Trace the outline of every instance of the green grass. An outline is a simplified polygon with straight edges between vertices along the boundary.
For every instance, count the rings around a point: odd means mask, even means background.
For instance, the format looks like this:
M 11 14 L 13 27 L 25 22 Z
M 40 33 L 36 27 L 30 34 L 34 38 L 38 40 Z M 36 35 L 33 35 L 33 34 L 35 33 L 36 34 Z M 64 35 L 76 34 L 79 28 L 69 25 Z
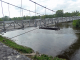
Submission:
M 72 27 L 80 28 L 80 19 L 76 20 L 74 20 L 72 24 L 74 26 Z
M 33 60 L 66 60 L 61 58 L 56 57 L 54 58 L 51 56 L 49 56 L 44 54 L 40 56 L 36 56 L 36 54 L 33 58 L 32 56 Z
M 4 43 L 6 45 L 18 51 L 18 52 L 21 52 L 21 53 L 32 53 L 33 51 L 31 48 L 19 45 L 12 41 L 12 40 L 10 40 L 4 37 L 3 37 L 0 35 L 0 42 Z M 5 40 L 4 39 L 5 39 Z M 3 41 L 4 40 L 4 41 Z

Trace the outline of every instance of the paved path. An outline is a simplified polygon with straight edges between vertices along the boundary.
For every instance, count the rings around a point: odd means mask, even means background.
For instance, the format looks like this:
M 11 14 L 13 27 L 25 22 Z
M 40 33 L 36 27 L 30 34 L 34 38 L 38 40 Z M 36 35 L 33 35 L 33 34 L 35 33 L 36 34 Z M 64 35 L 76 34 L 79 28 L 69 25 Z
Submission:
M 11 48 L 7 46 L 0 42 L 0 60 L 31 60 L 31 59 L 25 56 L 20 54 L 20 53 L 15 50 L 14 50 Z

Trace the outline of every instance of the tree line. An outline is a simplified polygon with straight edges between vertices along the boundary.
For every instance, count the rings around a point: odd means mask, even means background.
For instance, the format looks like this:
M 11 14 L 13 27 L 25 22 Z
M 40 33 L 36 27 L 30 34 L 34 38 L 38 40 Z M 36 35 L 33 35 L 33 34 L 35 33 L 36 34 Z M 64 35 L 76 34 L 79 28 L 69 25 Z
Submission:
M 5 20 L 28 20 L 41 19 L 49 18 L 62 17 L 67 17 L 76 16 L 80 16 L 80 12 L 78 11 L 77 10 L 70 13 L 71 12 L 65 12 L 65 14 L 63 10 L 57 10 L 55 14 L 51 15 L 45 15 L 39 16 L 41 15 L 35 16 L 29 16 L 17 17 L 10 18 L 9 16 L 5 16 L 1 18 L 0 17 L 0 21 Z

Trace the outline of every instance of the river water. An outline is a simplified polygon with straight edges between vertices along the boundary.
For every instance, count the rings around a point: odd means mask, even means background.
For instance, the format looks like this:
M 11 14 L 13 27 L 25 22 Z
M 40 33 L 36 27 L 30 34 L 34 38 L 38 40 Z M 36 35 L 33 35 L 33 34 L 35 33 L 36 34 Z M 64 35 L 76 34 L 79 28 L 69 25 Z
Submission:
M 46 54 L 54 57 L 57 56 L 61 58 L 65 58 L 69 60 L 80 60 L 80 29 L 76 29 L 72 28 L 72 23 L 70 22 L 68 23 L 61 23 L 59 24 L 60 30 L 56 31 L 55 30 L 51 30 L 37 29 L 34 27 L 26 28 L 25 30 L 21 30 L 11 31 L 4 34 L 3 36 L 9 37 L 10 38 L 20 34 L 26 32 L 26 33 L 17 37 L 13 38 L 14 41 L 18 44 L 32 48 L 34 51 L 37 51 L 42 54 Z M 36 30 L 33 30 L 34 29 Z

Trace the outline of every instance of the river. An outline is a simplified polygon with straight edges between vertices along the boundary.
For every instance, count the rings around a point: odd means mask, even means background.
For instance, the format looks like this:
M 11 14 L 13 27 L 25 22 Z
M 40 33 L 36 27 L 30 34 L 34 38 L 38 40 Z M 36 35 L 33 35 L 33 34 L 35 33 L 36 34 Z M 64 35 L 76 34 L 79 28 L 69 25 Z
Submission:
M 54 57 L 57 56 L 63 58 L 65 58 L 69 60 L 80 60 L 80 29 L 75 29 L 72 27 L 72 23 L 70 22 L 66 23 L 61 23 L 59 24 L 60 30 L 54 31 L 56 30 L 51 30 L 37 29 L 34 27 L 26 28 L 25 30 L 21 30 L 11 31 L 3 34 L 5 35 L 2 35 L 10 38 L 25 32 L 28 32 L 24 34 L 14 38 L 12 39 L 18 44 L 32 48 L 34 51 L 37 51 L 42 54 L 46 54 Z M 33 30 L 34 29 L 36 30 Z

